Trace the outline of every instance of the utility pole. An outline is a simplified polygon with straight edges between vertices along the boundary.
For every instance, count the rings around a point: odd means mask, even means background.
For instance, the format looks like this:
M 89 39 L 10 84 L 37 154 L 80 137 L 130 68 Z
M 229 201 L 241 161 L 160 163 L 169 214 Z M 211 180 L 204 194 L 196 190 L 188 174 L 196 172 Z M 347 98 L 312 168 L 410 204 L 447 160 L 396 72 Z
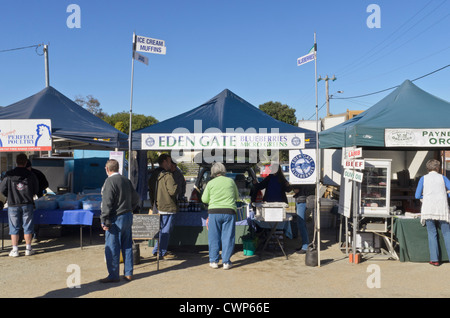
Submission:
M 328 81 L 330 80 L 335 81 L 337 79 L 333 74 L 333 78 L 329 78 L 328 75 L 327 75 L 325 79 L 322 79 L 321 76 L 319 76 L 318 81 L 324 80 L 326 85 L 326 96 L 327 112 L 327 116 L 330 116 L 330 106 L 329 99 L 330 101 L 329 89 L 329 85 Z
M 46 87 L 50 86 L 49 85 L 49 70 L 48 53 L 48 45 L 44 45 L 44 49 L 45 61 L 45 71 L 46 83 Z

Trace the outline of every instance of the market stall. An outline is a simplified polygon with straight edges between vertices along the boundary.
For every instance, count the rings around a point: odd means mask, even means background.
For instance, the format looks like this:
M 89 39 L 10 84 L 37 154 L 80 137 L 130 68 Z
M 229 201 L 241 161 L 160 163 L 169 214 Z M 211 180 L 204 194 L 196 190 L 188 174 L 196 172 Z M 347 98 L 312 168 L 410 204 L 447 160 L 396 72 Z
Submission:
M 127 149 L 128 136 L 116 129 L 74 102 L 50 86 L 36 94 L 0 109 L 0 120 L 7 122 L 14 122 L 22 120 L 40 120 L 44 119 L 51 122 L 48 133 L 51 139 L 50 151 L 56 149 L 63 150 L 86 149 L 104 150 Z M 91 225 L 93 218 L 99 216 L 101 196 L 97 196 L 94 200 L 96 204 L 84 206 L 81 198 L 66 200 L 61 203 L 74 203 L 68 206 L 46 205 L 50 202 L 43 201 L 51 196 L 40 198 L 36 203 L 36 209 L 35 218 L 36 224 Z M 3 153 L 8 145 L 6 141 L 0 147 L 0 153 Z M 19 129 L 10 129 L 7 134 L 11 136 L 17 133 Z M 103 166 L 96 164 L 94 168 L 104 173 Z M 63 164 L 58 171 L 63 174 L 66 168 Z M 66 158 L 55 158 L 55 160 L 47 160 L 47 164 L 52 161 Z M 7 223 L 7 218 L 2 218 L 2 223 Z M 25 147 L 15 151 L 27 151 Z M 65 191 L 74 191 L 69 186 Z M 81 172 L 74 170 L 74 174 Z
M 450 114 L 450 103 L 434 96 L 420 89 L 410 81 L 406 80 L 395 90 L 376 104 L 361 114 L 339 125 L 319 133 L 319 148 L 343 148 L 343 164 L 345 168 L 340 167 L 342 171 L 341 191 L 339 212 L 347 218 L 353 217 L 353 242 L 357 243 L 356 232 L 360 232 L 359 222 L 365 211 L 369 213 L 379 212 L 381 217 L 399 213 L 392 203 L 402 203 L 402 212 L 420 212 L 420 203 L 414 200 L 415 182 L 418 178 L 426 173 L 424 167 L 426 160 L 435 157 L 440 157 L 440 151 L 450 147 L 449 133 L 450 129 L 450 124 L 447 118 Z M 389 172 L 382 171 L 382 166 L 373 165 L 368 169 L 357 169 L 357 165 L 367 163 L 367 159 L 378 155 L 377 160 L 385 159 Z M 380 206 L 377 200 L 383 200 L 384 205 Z M 396 180 L 390 180 L 396 171 Z M 373 223 L 385 223 L 377 219 Z M 395 166 L 404 169 L 391 169 Z M 391 230 L 400 229 L 398 226 Z M 379 179 L 384 176 L 386 180 Z
M 54 149 L 94 149 L 96 150 L 127 149 L 128 136 L 105 122 L 62 94 L 53 87 L 48 86 L 36 94 L 0 109 L 0 119 L 50 119 L 52 128 L 51 133 Z
M 252 163 L 257 164 L 262 155 L 282 149 L 316 149 L 316 133 L 312 131 L 293 126 L 274 119 L 229 90 L 225 90 L 205 103 L 187 112 L 143 129 L 133 132 L 132 137 L 133 142 L 132 149 L 137 151 L 137 166 L 138 190 L 143 198 L 147 193 L 147 150 L 169 151 L 175 159 L 177 155 L 190 151 L 199 151 L 202 155 L 199 164 L 208 155 L 212 155 L 224 162 L 228 159 L 235 160 L 237 155 L 254 159 Z M 171 236 L 171 243 L 179 245 L 184 244 L 207 244 L 207 232 L 204 223 L 208 213 L 204 210 L 196 213 L 188 212 L 178 212 L 174 232 Z M 248 224 L 246 218 L 235 225 L 237 234 L 236 243 L 243 244 L 240 238 L 248 229 Z

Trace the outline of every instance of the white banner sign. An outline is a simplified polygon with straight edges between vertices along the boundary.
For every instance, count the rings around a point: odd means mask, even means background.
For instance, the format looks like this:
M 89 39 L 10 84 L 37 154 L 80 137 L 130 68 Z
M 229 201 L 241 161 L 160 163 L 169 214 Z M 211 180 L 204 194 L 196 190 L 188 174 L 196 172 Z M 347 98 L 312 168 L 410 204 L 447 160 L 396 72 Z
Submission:
M 306 149 L 302 150 L 289 150 L 289 184 L 315 184 L 316 180 L 317 168 L 316 153 L 315 149 Z
M 385 143 L 386 147 L 446 147 L 450 146 L 450 129 L 385 129 Z
M 212 133 L 200 134 L 196 133 L 192 134 L 184 133 L 178 134 L 141 134 L 141 150 L 184 150 L 219 149 L 300 149 L 305 148 L 305 138 L 304 134 L 282 134 L 278 133 L 274 134 L 242 133 Z
M 361 183 L 363 179 L 363 173 L 358 172 L 354 170 L 351 170 L 348 169 L 344 170 L 344 178 L 359 182 Z
M 165 55 L 166 53 L 165 41 L 136 35 L 136 51 L 149 53 L 160 54 Z
M 0 120 L 0 152 L 13 152 L 36 151 L 52 151 L 51 125 L 51 119 L 25 119 L 19 120 Z

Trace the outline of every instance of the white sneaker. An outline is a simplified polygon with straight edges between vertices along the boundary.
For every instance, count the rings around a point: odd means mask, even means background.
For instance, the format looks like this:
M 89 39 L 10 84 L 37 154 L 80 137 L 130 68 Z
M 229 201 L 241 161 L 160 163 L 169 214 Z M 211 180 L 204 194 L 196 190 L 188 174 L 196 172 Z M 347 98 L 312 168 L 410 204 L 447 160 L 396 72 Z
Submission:
M 26 249 L 25 252 L 25 256 L 29 256 L 35 254 L 35 251 L 32 249 Z
M 232 266 L 232 264 L 230 263 L 227 263 L 223 264 L 223 269 L 226 270 L 230 269 Z
M 10 257 L 18 257 L 19 255 L 19 251 L 17 250 L 11 250 L 11 252 L 9 254 Z
M 218 267 L 218 263 L 214 262 L 210 262 L 209 266 L 212 268 L 217 269 Z

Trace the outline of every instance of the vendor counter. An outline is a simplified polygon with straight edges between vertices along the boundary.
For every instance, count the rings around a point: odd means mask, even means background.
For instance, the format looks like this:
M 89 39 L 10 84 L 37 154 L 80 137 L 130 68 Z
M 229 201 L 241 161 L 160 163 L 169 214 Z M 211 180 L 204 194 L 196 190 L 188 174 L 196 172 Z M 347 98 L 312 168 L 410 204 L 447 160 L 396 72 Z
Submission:
M 92 226 L 93 218 L 100 216 L 101 212 L 100 210 L 64 210 L 60 209 L 52 210 L 42 210 L 38 209 L 34 211 L 33 218 L 34 224 L 61 225 L 80 225 L 80 247 L 82 247 L 82 226 Z M 7 209 L 5 209 L 0 211 L 0 223 L 4 224 L 8 224 L 8 213 Z M 4 227 L 2 224 L 2 248 L 4 247 L 3 244 L 4 233 L 3 232 Z
M 428 236 L 426 227 L 421 225 L 420 218 L 395 218 L 394 223 L 394 234 L 399 244 L 399 252 L 398 254 L 401 262 L 430 262 L 430 257 L 428 243 Z M 449 261 L 445 247 L 445 245 L 441 230 L 438 228 L 438 240 L 441 258 L 441 261 Z
M 208 245 L 208 231 L 206 227 L 206 221 L 209 215 L 205 209 L 199 212 L 177 212 L 174 222 L 174 227 L 170 236 L 169 246 L 198 245 Z M 270 223 L 253 220 L 253 212 L 249 212 L 247 218 L 236 222 L 235 244 L 243 244 L 242 237 L 251 233 L 251 228 L 257 225 L 262 228 L 270 229 Z M 292 238 L 292 232 L 290 222 L 281 222 L 277 225 L 277 229 L 284 230 L 287 237 Z
M 67 225 L 92 225 L 93 217 L 99 217 L 101 212 L 100 210 L 84 210 L 80 209 L 76 210 L 67 210 L 57 209 L 55 210 L 35 210 L 34 212 L 33 219 L 35 224 Z M 8 213 L 6 209 L 0 211 L 0 222 L 6 224 L 8 223 Z
M 199 212 L 177 212 L 174 222 L 174 227 L 170 235 L 169 246 L 198 245 L 208 245 L 208 231 L 206 227 L 206 221 L 209 215 L 205 209 Z M 245 218 L 244 220 L 236 222 L 235 244 L 242 244 L 242 241 L 241 237 L 251 232 L 250 229 L 249 224 Z

